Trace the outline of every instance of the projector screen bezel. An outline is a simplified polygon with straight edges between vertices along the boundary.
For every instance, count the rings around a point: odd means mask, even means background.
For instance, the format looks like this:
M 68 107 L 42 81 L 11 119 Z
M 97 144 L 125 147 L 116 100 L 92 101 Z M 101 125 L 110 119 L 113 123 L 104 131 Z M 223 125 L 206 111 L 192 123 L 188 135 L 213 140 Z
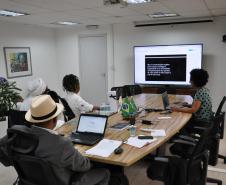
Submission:
M 201 47 L 201 69 L 203 66 L 203 50 L 204 44 L 202 43 L 193 43 L 191 44 L 177 44 L 161 45 L 137 45 L 133 46 L 133 51 L 134 67 L 134 84 L 145 86 L 154 87 L 161 87 L 165 86 L 170 87 L 189 87 L 192 85 L 188 84 L 174 84 L 176 83 L 168 84 L 169 83 L 165 84 L 152 84 L 140 83 L 136 83 L 135 78 L 135 71 L 136 73 L 135 64 L 135 48 L 138 47 L 151 47 L 168 46 L 183 46 L 196 45 L 200 45 Z

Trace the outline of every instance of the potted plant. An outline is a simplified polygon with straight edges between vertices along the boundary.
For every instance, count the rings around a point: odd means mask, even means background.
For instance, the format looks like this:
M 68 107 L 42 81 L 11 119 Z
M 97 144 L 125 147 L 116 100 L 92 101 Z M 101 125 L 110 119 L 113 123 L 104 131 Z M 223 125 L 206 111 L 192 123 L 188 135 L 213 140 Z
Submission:
M 16 103 L 20 100 L 21 100 L 21 95 L 17 92 L 22 90 L 16 87 L 16 82 L 8 82 L 5 78 L 1 77 L 0 77 L 0 121 L 5 120 L 5 118 L 7 115 L 8 110 L 13 109 L 16 107 Z

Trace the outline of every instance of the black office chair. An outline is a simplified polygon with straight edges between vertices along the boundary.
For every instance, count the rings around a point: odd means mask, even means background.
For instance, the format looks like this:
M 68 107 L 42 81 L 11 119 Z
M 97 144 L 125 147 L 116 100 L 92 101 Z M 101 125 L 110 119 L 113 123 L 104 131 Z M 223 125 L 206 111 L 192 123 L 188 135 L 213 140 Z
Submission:
M 25 120 L 25 117 L 26 111 L 13 110 L 9 110 L 7 114 L 8 116 L 8 128 L 10 128 L 14 125 L 24 125 L 29 127 L 32 125 L 29 122 Z
M 116 91 L 116 96 L 114 97 L 113 98 L 117 100 L 118 100 L 120 96 L 123 98 L 127 97 L 125 96 L 130 96 L 137 95 L 142 93 L 142 88 L 138 85 L 125 85 L 123 86 L 113 87 L 112 86 L 111 91 Z
M 204 131 L 201 136 L 200 139 L 195 142 L 187 141 L 178 139 L 173 142 L 179 144 L 186 146 L 192 147 L 191 153 L 188 155 L 183 157 L 177 156 L 172 156 L 154 157 L 151 161 L 150 166 L 147 170 L 147 175 L 150 179 L 155 180 L 161 181 L 168 185 L 205 185 L 206 181 L 208 162 L 208 152 L 205 147 L 206 143 L 206 139 L 210 131 L 211 127 L 210 127 Z
M 31 134 L 30 129 L 30 128 L 23 126 L 19 125 L 15 125 L 7 130 L 8 139 L 9 141 L 7 145 L 9 155 L 13 165 L 16 170 L 18 174 L 18 185 L 62 185 L 63 183 L 59 181 L 59 180 L 55 175 L 49 163 L 46 161 L 40 158 L 34 156 L 34 152 L 36 148 L 38 145 L 38 138 Z
M 222 113 L 217 115 L 219 116 L 213 116 L 211 123 L 212 123 L 212 127 L 207 138 L 206 139 L 206 148 L 209 152 L 209 160 L 208 164 L 212 166 L 214 166 L 216 165 L 218 160 L 218 156 L 220 140 L 220 126 L 223 119 L 224 121 L 225 112 Z M 190 155 L 192 148 L 191 146 L 184 147 L 180 144 L 175 144 L 169 148 L 172 154 L 182 156 Z M 178 138 L 182 139 L 182 140 L 191 142 L 196 143 L 199 138 L 199 134 L 203 132 L 208 127 L 202 127 L 198 126 L 200 127 L 194 127 L 194 133 L 191 133 L 190 136 L 183 136 L 179 135 Z M 219 184 L 217 185 L 222 185 L 222 181 L 218 179 L 210 178 L 208 176 L 207 181 L 207 182 L 212 183 Z
M 63 98 L 59 97 L 60 100 L 64 107 L 64 109 L 63 113 L 65 122 L 66 122 L 76 117 L 75 116 L 75 115 L 72 110 L 68 104 L 68 102 Z

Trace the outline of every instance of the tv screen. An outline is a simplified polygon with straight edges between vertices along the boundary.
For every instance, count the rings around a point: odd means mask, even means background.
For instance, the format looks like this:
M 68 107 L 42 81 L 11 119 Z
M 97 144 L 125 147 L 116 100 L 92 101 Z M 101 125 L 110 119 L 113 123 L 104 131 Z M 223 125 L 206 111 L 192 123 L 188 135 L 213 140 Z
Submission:
M 186 44 L 182 45 L 174 45 L 136 46 L 134 47 L 135 65 L 135 84 L 159 85 L 190 85 L 190 70 L 197 68 L 201 68 L 202 60 L 202 56 L 203 44 Z

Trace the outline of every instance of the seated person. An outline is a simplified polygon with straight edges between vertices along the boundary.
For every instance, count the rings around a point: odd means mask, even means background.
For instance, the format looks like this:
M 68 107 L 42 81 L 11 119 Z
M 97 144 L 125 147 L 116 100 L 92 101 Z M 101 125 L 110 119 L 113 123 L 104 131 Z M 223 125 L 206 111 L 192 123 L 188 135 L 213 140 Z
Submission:
M 44 93 L 47 88 L 47 87 L 44 81 L 40 78 L 35 78 L 37 79 L 34 79 L 28 82 L 27 91 L 28 89 L 28 94 L 24 100 L 23 101 L 23 102 L 17 104 L 17 109 L 21 111 L 28 111 L 30 109 L 31 103 L 33 98 L 40 95 Z
M 212 102 L 209 90 L 204 86 L 207 84 L 209 76 L 207 71 L 206 71 L 202 69 L 193 69 L 190 73 L 190 78 L 191 86 L 197 90 L 194 97 L 193 103 L 191 107 L 192 108 L 182 108 L 172 107 L 173 112 L 174 111 L 188 113 L 192 113 L 193 115 L 192 121 L 205 121 L 207 122 L 210 121 L 211 118 L 213 114 L 212 111 Z
M 80 96 L 79 97 L 80 85 L 78 77 L 72 74 L 68 74 L 70 75 L 66 75 L 63 79 L 63 87 L 67 94 L 65 98 L 69 105 L 72 110 L 77 117 L 80 113 L 93 111 L 96 110 L 100 110 L 100 108 L 91 104 L 87 102 Z
M 60 104 L 54 102 L 52 98 L 48 95 L 43 95 L 33 98 L 30 110 L 28 110 L 24 118 L 32 124 L 31 129 L 31 133 L 35 135 L 39 138 L 39 143 L 35 151 L 35 156 L 44 159 L 48 161 L 57 177 L 63 182 L 63 185 L 75 184 L 78 185 L 107 185 L 109 180 L 110 175 L 108 170 L 103 168 L 95 169 L 91 169 L 91 165 L 89 159 L 81 155 L 74 147 L 71 141 L 59 135 L 53 130 L 56 125 L 57 120 L 57 116 L 63 111 L 63 106 Z M 7 153 L 4 147 L 0 145 L 0 161 L 5 165 L 10 164 L 10 161 L 7 162 L 7 155 L 4 155 Z

